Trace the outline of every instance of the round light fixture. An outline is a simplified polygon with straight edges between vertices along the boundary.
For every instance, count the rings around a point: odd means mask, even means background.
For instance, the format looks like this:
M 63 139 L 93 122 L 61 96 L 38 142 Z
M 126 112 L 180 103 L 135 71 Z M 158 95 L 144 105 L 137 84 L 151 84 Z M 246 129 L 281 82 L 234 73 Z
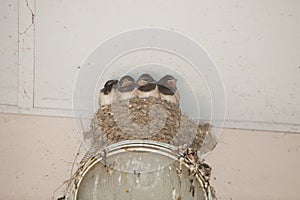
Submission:
M 178 200 L 182 199 L 189 200 L 208 200 L 212 199 L 212 190 L 205 176 L 209 176 L 210 168 L 204 163 L 192 163 L 188 155 L 174 153 L 179 150 L 173 146 L 162 143 L 150 141 L 126 141 L 112 145 L 105 150 L 105 154 L 100 152 L 92 157 L 81 166 L 69 186 L 67 193 L 66 199 L 71 200 L 112 200 L 116 199 L 125 200 L 141 199 L 150 200 Z

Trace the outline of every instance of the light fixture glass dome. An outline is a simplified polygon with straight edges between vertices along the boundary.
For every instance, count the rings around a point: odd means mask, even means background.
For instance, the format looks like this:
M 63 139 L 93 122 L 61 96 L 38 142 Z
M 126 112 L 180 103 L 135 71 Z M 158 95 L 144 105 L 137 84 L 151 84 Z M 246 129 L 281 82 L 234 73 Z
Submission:
M 82 168 L 77 176 L 70 185 L 69 190 L 65 199 L 72 200 L 136 200 L 142 199 L 147 200 L 177 200 L 181 199 L 188 200 L 211 200 L 211 188 L 207 186 L 200 172 L 191 175 L 192 166 L 183 160 L 178 158 L 178 154 L 174 153 L 175 149 L 170 145 L 157 142 L 152 142 L 132 141 L 130 142 L 121 142 L 110 146 L 107 150 L 107 154 L 99 154 L 93 158 Z

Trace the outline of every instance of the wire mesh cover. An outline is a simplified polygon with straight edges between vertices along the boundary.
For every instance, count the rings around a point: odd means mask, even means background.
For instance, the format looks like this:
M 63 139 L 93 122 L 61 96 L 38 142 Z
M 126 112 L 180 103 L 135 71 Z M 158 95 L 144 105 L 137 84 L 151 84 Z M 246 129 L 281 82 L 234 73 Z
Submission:
M 218 71 L 204 50 L 190 38 L 175 32 L 156 28 L 146 28 L 123 33 L 108 40 L 94 50 L 81 67 L 77 77 L 73 95 L 73 102 L 74 118 L 81 138 L 88 152 L 73 179 L 68 191 L 67 199 L 172 199 L 176 200 L 185 199 L 210 199 L 209 187 L 210 167 L 200 161 L 199 157 L 202 158 L 214 148 L 220 135 L 225 115 L 224 90 Z M 143 150 L 139 149 L 137 153 L 129 152 L 127 147 L 121 146 L 122 152 L 113 155 L 110 150 L 114 146 L 124 143 L 133 144 L 135 140 L 142 140 L 135 145 L 142 144 Z M 161 91 L 164 81 L 173 87 L 170 94 Z M 112 86 L 107 94 L 105 86 L 108 80 L 118 82 L 117 87 Z M 150 152 L 155 141 L 163 145 Z M 202 120 L 214 125 L 214 129 L 209 129 L 209 124 L 198 124 Z M 149 90 L 144 90 L 146 86 L 157 86 Z M 142 79 L 142 74 L 148 74 L 148 79 Z M 165 147 L 169 145 L 172 150 L 166 152 Z M 153 144 L 146 148 L 144 142 Z M 172 75 L 172 80 L 163 78 Z M 122 81 L 127 76 L 128 81 Z M 149 74 L 154 80 L 150 81 Z M 100 103 L 98 108 L 98 99 Z
M 122 33 L 113 37 L 97 47 L 87 58 L 80 68 L 74 87 L 73 100 L 74 119 L 80 136 L 87 150 L 94 148 L 104 147 L 116 142 L 129 139 L 146 139 L 164 142 L 175 145 L 192 145 L 193 139 L 197 140 L 193 148 L 197 148 L 203 157 L 213 149 L 220 135 L 224 120 L 225 112 L 225 96 L 221 78 L 216 68 L 204 49 L 188 37 L 174 31 L 157 28 L 145 28 Z M 180 113 L 176 112 L 177 108 L 173 108 L 158 99 L 154 99 L 141 103 L 139 98 L 130 98 L 129 104 L 122 102 L 120 106 L 112 104 L 102 108 L 98 107 L 99 92 L 108 80 L 114 79 L 120 81 L 122 77 L 128 75 L 137 80 L 143 73 L 150 74 L 157 83 L 166 75 L 171 75 L 177 79 L 177 88 L 180 95 L 179 107 Z M 215 127 L 206 134 L 199 134 L 198 127 L 198 121 L 208 122 Z M 178 132 L 178 128 L 183 127 L 184 121 L 192 130 L 183 129 Z M 150 106 L 144 109 L 146 116 L 142 116 L 143 112 L 135 112 L 144 106 Z M 91 119 L 97 127 L 97 133 L 90 126 Z M 160 127 L 161 118 L 166 119 L 166 125 Z M 164 109 L 164 111 L 155 113 L 156 109 Z M 127 125 L 133 125 L 137 129 L 133 130 Z M 126 112 L 117 112 L 119 108 Z M 150 127 L 150 132 L 143 131 Z M 153 121 L 152 128 L 149 118 Z M 128 122 L 128 118 L 132 120 L 127 123 L 121 122 Z M 137 118 L 136 113 L 141 114 Z M 142 123 L 135 119 L 141 119 Z M 113 125 L 117 123 L 118 127 Z M 109 106 L 117 106 L 112 108 Z
M 70 184 L 68 194 L 66 199 L 73 200 L 108 200 L 112 199 L 129 200 L 147 199 L 152 200 L 171 200 L 188 199 L 206 200 L 210 199 L 210 193 L 211 189 L 208 183 L 200 172 L 194 169 L 195 165 L 188 164 L 184 159 L 177 159 L 177 155 L 170 151 L 170 147 L 160 143 L 149 142 L 143 145 L 137 142 L 129 143 L 124 143 L 114 147 L 104 156 L 99 154 L 91 159 L 83 167 L 79 168 L 77 175 Z M 163 163 L 171 163 L 166 165 Z

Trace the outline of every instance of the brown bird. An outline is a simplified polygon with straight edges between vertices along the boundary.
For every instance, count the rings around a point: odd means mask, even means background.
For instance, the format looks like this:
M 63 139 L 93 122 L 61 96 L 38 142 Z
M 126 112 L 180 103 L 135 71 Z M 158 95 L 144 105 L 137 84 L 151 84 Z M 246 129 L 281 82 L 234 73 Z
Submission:
M 171 103 L 176 104 L 174 105 L 179 105 L 180 98 L 179 93 L 177 89 L 177 79 L 170 75 L 166 75 L 159 80 L 158 84 L 157 84 L 160 95 L 161 100 L 164 100 Z
M 134 78 L 133 78 L 130 76 L 126 75 L 121 78 L 118 85 L 118 90 L 120 98 L 120 100 L 127 100 L 136 97 L 136 93 L 135 88 L 136 87 Z
M 113 100 L 117 98 L 117 94 L 116 90 L 117 88 L 118 80 L 110 80 L 105 83 L 104 88 L 103 87 L 100 91 L 99 100 L 99 106 L 107 105 L 112 104 Z
M 137 96 L 140 98 L 147 98 L 151 97 L 160 98 L 159 91 L 158 93 L 158 88 L 156 82 L 151 75 L 147 74 L 142 74 L 139 78 L 137 82 Z

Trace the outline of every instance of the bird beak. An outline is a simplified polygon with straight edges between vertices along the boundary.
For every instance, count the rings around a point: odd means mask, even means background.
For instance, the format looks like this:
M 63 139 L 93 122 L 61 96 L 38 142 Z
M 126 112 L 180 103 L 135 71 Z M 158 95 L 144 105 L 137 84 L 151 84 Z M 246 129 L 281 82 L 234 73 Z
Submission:
M 168 84 L 173 87 L 176 88 L 176 81 L 178 80 L 168 80 Z
M 121 86 L 124 87 L 126 87 L 132 85 L 132 81 L 127 81 L 129 80 L 125 81 L 124 81 Z
M 138 86 L 143 86 L 147 84 L 147 82 L 146 81 L 141 79 L 142 80 L 138 80 L 137 83 Z

